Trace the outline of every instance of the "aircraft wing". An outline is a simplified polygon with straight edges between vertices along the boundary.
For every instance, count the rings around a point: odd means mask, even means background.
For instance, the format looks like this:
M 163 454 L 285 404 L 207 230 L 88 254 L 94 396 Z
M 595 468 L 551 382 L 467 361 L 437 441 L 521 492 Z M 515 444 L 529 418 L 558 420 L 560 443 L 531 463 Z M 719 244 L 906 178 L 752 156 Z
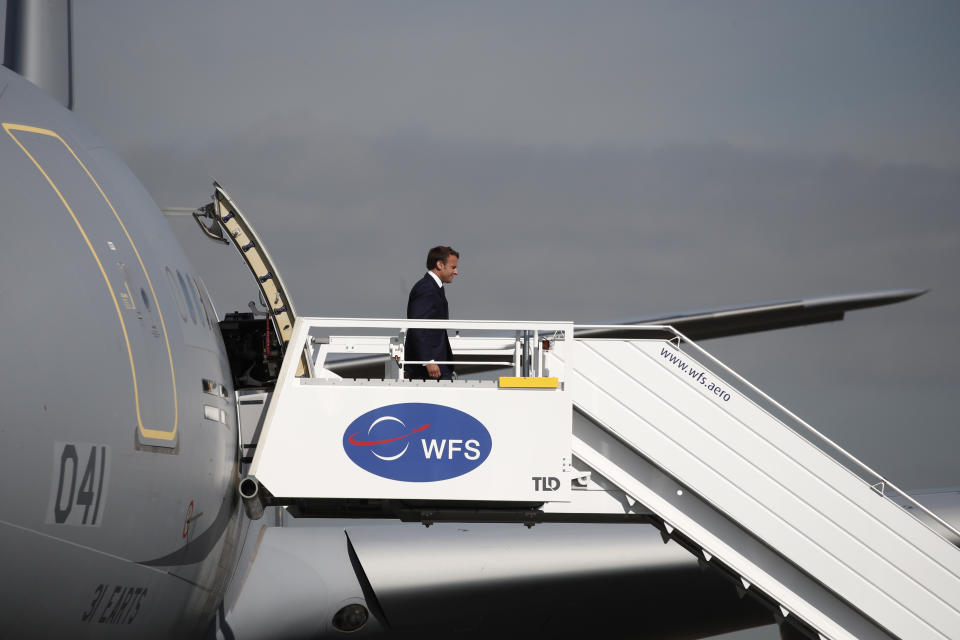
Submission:
M 629 321 L 624 324 L 670 325 L 694 341 L 702 340 L 826 322 L 842 320 L 848 311 L 903 302 L 924 294 L 927 290 L 903 289 L 792 300 L 735 307 L 718 308 L 663 316 L 655 316 Z M 597 328 L 577 331 L 578 337 L 627 338 L 625 332 Z
M 694 341 L 703 340 L 805 325 L 842 320 L 848 311 L 903 302 L 924 294 L 927 290 L 911 289 L 893 290 L 791 300 L 732 307 L 717 308 L 677 314 L 652 316 L 621 323 L 639 325 L 670 325 Z M 382 377 L 385 359 L 381 356 L 366 356 L 329 362 L 327 368 L 345 378 L 365 378 Z M 577 337 L 625 338 L 629 332 L 621 329 L 587 328 L 576 331 Z M 458 373 L 464 374 L 499 368 L 495 366 L 472 365 L 467 366 L 457 366 Z M 471 360 L 478 360 L 478 356 L 471 355 Z

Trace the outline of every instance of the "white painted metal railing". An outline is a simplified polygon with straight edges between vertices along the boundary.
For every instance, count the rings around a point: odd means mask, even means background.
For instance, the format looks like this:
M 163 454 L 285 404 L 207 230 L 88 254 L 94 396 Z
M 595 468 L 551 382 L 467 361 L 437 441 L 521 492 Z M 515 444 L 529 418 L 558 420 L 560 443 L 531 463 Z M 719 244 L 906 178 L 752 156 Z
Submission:
M 339 377 L 324 366 L 332 355 L 355 356 L 382 356 L 386 357 L 384 375 L 386 379 L 404 380 L 405 365 L 434 363 L 444 364 L 512 367 L 515 375 L 542 376 L 544 372 L 544 354 L 554 342 L 573 339 L 572 323 L 441 320 L 366 319 L 305 317 L 298 319 L 288 350 L 294 352 L 306 347 L 312 366 L 311 376 L 321 378 Z M 459 356 L 454 362 L 407 360 L 404 356 L 404 340 L 408 329 L 436 329 L 456 332 L 450 337 L 451 349 Z M 337 330 L 361 331 L 362 335 L 339 335 Z M 524 363 L 524 346 L 528 347 L 529 363 Z M 562 372 L 551 372 L 552 376 L 562 379 Z

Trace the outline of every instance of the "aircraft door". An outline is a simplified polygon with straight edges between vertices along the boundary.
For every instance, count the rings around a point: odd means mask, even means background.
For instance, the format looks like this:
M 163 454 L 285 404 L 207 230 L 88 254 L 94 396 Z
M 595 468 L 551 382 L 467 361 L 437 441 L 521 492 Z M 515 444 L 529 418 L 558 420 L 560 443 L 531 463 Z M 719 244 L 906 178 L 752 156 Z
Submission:
M 157 283 L 152 279 L 122 218 L 95 177 L 70 145 L 54 131 L 23 125 L 3 123 L 4 128 L 47 181 L 62 203 L 66 224 L 76 225 L 77 241 L 85 244 L 103 279 L 108 295 L 104 303 L 115 309 L 118 332 L 124 343 L 131 382 L 130 386 L 139 441 L 152 446 L 176 447 L 178 415 L 175 373 L 167 328 L 156 292 Z

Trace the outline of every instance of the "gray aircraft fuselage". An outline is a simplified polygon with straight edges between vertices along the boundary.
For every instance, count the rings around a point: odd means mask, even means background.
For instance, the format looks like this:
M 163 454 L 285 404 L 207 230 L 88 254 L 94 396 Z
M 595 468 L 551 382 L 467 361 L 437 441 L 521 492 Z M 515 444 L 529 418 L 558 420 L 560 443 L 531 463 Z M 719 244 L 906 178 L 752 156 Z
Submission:
M 236 558 L 239 515 L 235 494 L 238 432 L 229 367 L 212 305 L 158 208 L 119 158 L 89 133 L 71 113 L 14 72 L 0 66 L 0 162 L 2 291 L 3 363 L 0 374 L 3 403 L 0 419 L 0 498 L 5 506 L 0 520 L 0 559 L 4 584 L 4 637 L 195 637 L 210 625 Z

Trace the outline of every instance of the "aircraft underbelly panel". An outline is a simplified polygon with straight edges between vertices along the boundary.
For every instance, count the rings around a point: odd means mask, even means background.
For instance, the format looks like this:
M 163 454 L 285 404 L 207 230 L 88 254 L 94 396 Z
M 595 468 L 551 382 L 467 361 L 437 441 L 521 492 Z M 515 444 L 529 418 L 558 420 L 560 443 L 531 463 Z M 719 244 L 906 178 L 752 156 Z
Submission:
M 201 631 L 207 622 L 200 612 L 187 608 L 194 589 L 190 583 L 170 575 L 167 571 L 144 566 L 82 544 L 0 523 L 0 547 L 18 551 L 4 556 L 4 580 L 7 585 L 18 585 L 4 591 L 4 617 L 3 638 L 145 638 L 193 637 Z M 42 591 L 28 587 L 35 584 L 45 585 Z

